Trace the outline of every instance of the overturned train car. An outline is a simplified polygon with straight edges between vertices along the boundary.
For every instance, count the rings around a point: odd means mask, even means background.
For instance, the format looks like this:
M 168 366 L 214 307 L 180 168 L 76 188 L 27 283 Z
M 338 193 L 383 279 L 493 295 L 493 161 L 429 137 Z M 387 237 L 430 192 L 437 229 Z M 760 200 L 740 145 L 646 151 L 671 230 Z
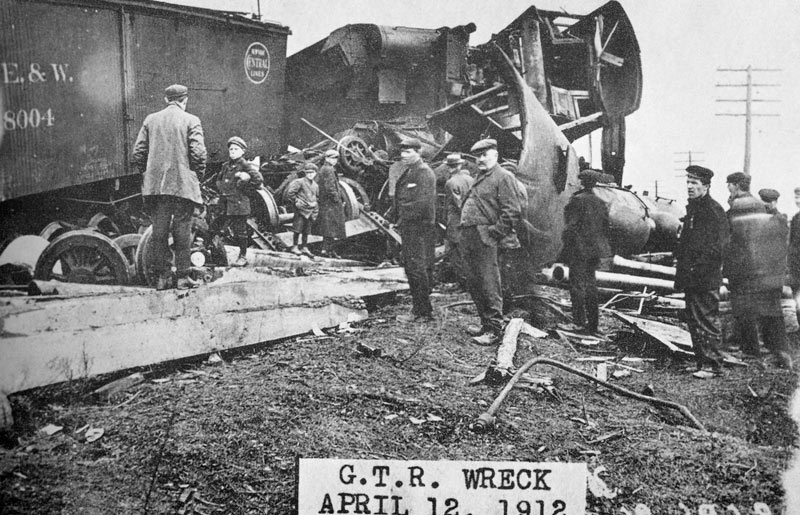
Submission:
M 489 136 L 498 139 L 501 158 L 518 161 L 519 178 L 527 187 L 529 202 L 524 215 L 528 234 L 525 258 L 511 267 L 532 273 L 537 267 L 555 259 L 559 250 L 563 208 L 571 194 L 578 189 L 579 160 L 571 142 L 601 128 L 603 168 L 621 185 L 624 163 L 625 139 L 625 117 L 638 109 L 643 87 L 638 43 L 629 19 L 618 2 L 610 2 L 584 16 L 529 8 L 487 43 L 470 47 L 469 36 L 476 28 L 471 24 L 452 28 L 426 29 L 351 24 L 333 32 L 329 37 L 287 58 L 290 141 L 304 145 L 319 139 L 319 134 L 300 119 L 307 118 L 332 135 L 359 135 L 371 150 L 381 149 L 394 156 L 399 142 L 410 135 L 422 140 L 424 158 L 437 162 L 448 152 L 466 152 L 477 139 Z M 643 207 L 632 231 L 648 230 L 647 211 Z
M 118 249 L 108 244 L 109 238 L 135 232 L 148 221 L 138 216 L 140 176 L 129 164 L 133 142 L 146 115 L 164 107 L 163 88 L 174 83 L 183 83 L 191 90 L 187 110 L 200 117 L 205 133 L 210 170 L 227 158 L 226 139 L 237 134 L 248 142 L 251 155 L 267 155 L 286 144 L 283 130 L 286 44 L 289 28 L 210 10 L 172 5 L 145 0 L 0 0 L 0 19 L 4 20 L 0 40 L 0 74 L 4 133 L 0 145 L 0 216 L 3 220 L 3 241 L 18 234 L 38 234 L 52 238 L 56 232 L 93 226 L 92 230 L 72 241 L 76 246 L 87 244 L 105 272 L 117 277 Z

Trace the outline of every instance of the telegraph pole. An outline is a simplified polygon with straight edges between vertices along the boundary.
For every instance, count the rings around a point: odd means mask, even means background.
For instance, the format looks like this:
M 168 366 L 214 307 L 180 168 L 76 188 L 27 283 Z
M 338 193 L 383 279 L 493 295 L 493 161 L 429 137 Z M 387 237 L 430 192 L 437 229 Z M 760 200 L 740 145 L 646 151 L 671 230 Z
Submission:
M 685 156 L 689 159 L 679 161 L 675 161 L 675 164 L 687 164 L 684 167 L 676 169 L 675 171 L 685 171 L 685 168 L 692 165 L 704 161 L 701 159 L 697 159 L 697 155 L 705 154 L 705 152 L 688 150 L 689 151 L 677 152 L 673 152 L 677 156 Z
M 776 117 L 781 115 L 770 113 L 752 113 L 752 104 L 755 102 L 780 102 L 780 100 L 770 99 L 753 99 L 753 88 L 758 87 L 777 87 L 781 84 L 754 84 L 752 76 L 753 72 L 778 72 L 782 69 L 753 68 L 750 64 L 746 68 L 741 69 L 727 68 L 718 68 L 717 71 L 724 72 L 746 72 L 746 83 L 742 84 L 728 83 L 716 84 L 717 87 L 746 87 L 746 92 L 745 99 L 717 99 L 716 102 L 745 102 L 745 113 L 716 113 L 716 116 L 726 116 L 745 117 L 745 140 L 744 163 L 743 171 L 746 175 L 750 176 L 752 127 L 752 117 Z

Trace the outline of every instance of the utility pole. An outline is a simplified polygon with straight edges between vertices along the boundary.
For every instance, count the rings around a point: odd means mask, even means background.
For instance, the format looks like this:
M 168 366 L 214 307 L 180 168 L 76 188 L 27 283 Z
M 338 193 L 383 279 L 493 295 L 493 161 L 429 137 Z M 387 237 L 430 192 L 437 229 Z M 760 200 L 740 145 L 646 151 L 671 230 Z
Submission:
M 715 84 L 718 87 L 746 87 L 746 92 L 745 99 L 717 99 L 716 102 L 745 102 L 745 113 L 716 113 L 716 116 L 724 116 L 745 117 L 745 140 L 744 163 L 743 171 L 746 175 L 750 176 L 752 128 L 752 117 L 776 117 L 781 115 L 770 113 L 752 113 L 752 104 L 755 102 L 780 102 L 780 100 L 770 99 L 753 99 L 753 88 L 758 87 L 777 87 L 781 84 L 753 84 L 753 72 L 778 72 L 782 69 L 754 68 L 750 65 L 745 68 L 741 69 L 729 68 L 718 68 L 717 71 L 724 72 L 746 72 L 746 83 L 742 84 L 728 83 Z
M 687 164 L 681 168 L 675 169 L 675 171 L 685 171 L 685 168 L 692 165 L 703 161 L 702 159 L 698 159 L 695 157 L 706 153 L 702 151 L 697 151 L 687 150 L 689 151 L 675 152 L 673 153 L 677 156 L 685 156 L 689 159 L 675 161 L 675 164 L 679 165 L 682 164 Z

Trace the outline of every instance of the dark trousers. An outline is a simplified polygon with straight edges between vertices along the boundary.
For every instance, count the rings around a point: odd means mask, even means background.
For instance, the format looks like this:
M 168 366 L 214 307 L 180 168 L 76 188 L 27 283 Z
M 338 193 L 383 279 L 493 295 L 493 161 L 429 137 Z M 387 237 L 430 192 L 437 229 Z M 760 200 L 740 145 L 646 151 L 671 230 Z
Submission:
M 435 226 L 431 224 L 415 224 L 406 222 L 398 228 L 402 239 L 402 259 L 412 298 L 412 314 L 419 316 L 431 315 L 433 310 L 430 300 L 430 294 L 434 283 L 433 270 L 435 255 Z
M 788 348 L 785 325 L 782 312 L 780 316 L 761 316 L 749 315 L 741 316 L 735 319 L 737 331 L 741 342 L 740 345 L 742 352 L 754 356 L 760 356 L 759 338 L 758 329 L 761 329 L 762 334 L 765 346 L 773 353 L 786 352 Z
M 477 308 L 483 327 L 497 333 L 502 332 L 504 324 L 502 315 L 503 307 L 500 272 L 498 261 L 498 247 L 484 244 L 476 226 L 462 228 L 461 239 L 461 254 L 464 260 L 468 290 Z
M 214 219 L 209 231 L 213 234 L 222 234 L 226 224 L 230 227 L 237 245 L 240 250 L 240 256 L 245 256 L 249 242 L 250 227 L 247 224 L 248 215 L 221 215 Z
M 716 370 L 722 367 L 722 356 L 719 351 L 721 338 L 719 315 L 719 290 L 685 290 L 685 313 L 692 340 L 693 349 L 698 367 L 709 365 Z
M 598 295 L 595 272 L 599 264 L 599 260 L 589 260 L 570 263 L 569 272 L 570 295 L 571 299 L 573 320 L 576 325 L 583 326 L 593 332 L 597 331 L 599 318 Z
M 147 207 L 153 223 L 152 239 L 155 258 L 154 271 L 158 274 L 169 273 L 173 250 L 175 261 L 175 267 L 179 277 L 188 275 L 191 267 L 190 258 L 192 220 L 195 204 L 187 199 L 166 195 L 146 196 Z M 171 250 L 168 242 L 171 234 L 173 239 L 173 245 Z

